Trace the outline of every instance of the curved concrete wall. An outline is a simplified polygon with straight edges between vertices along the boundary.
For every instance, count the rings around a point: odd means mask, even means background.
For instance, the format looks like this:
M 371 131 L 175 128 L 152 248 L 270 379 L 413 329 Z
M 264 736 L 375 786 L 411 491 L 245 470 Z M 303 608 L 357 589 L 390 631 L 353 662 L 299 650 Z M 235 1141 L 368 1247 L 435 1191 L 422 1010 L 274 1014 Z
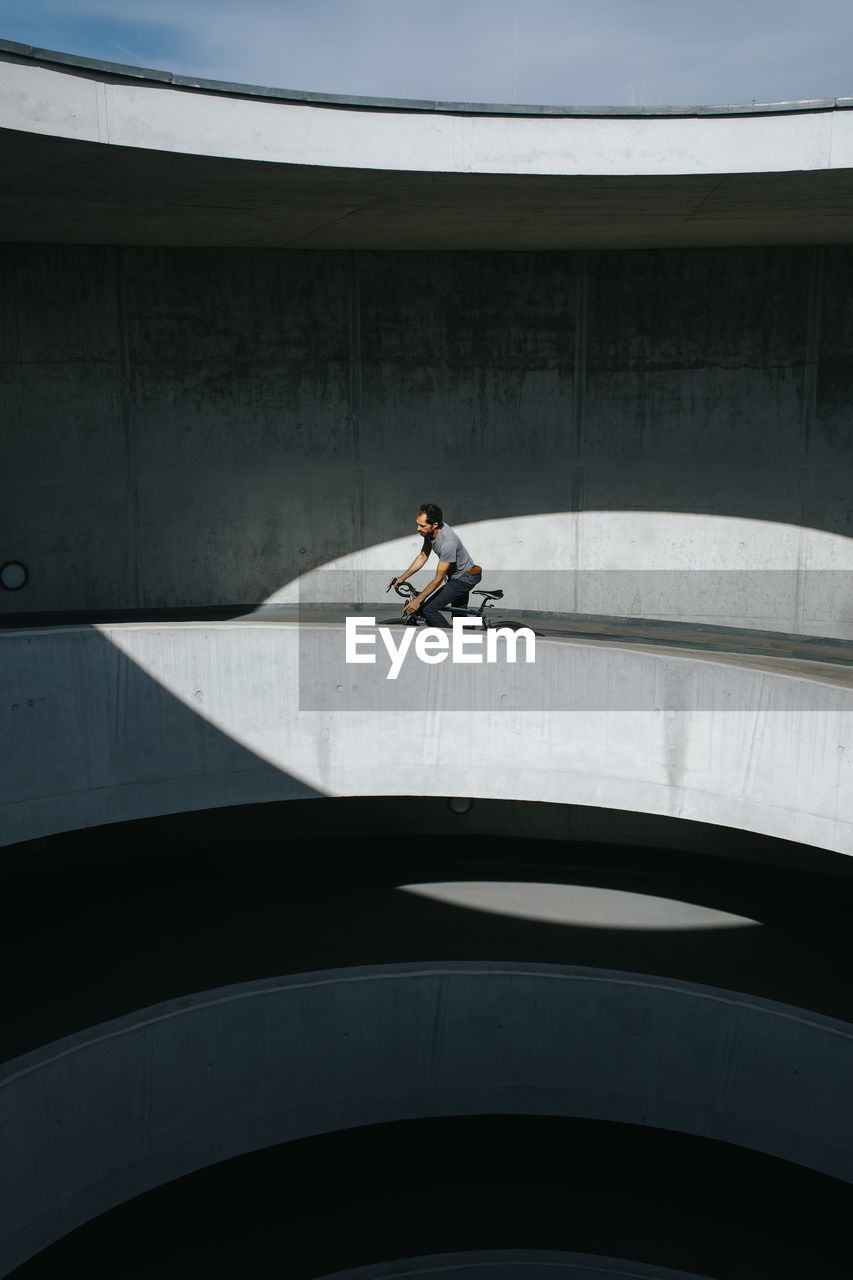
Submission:
M 49 628 L 0 634 L 6 768 L 2 778 L 2 843 L 15 843 L 53 832 L 193 809 L 320 795 L 450 795 L 596 806 L 680 817 L 737 828 L 853 854 L 853 695 L 847 668 L 812 668 L 809 677 L 764 659 L 710 659 L 694 653 L 538 639 L 535 664 L 433 667 L 409 661 L 395 682 L 385 678 L 389 664 L 346 666 L 343 626 L 266 622 Z
M 397 684 L 341 668 L 343 630 L 327 620 L 120 624 L 119 612 L 297 600 L 370 602 L 374 580 L 411 560 L 416 504 L 437 499 L 514 609 L 659 618 L 841 638 L 853 637 L 850 317 L 851 249 L 844 244 L 853 160 L 853 102 L 729 112 L 591 113 L 340 101 L 208 85 L 0 45 L 0 140 L 18 236 L 57 246 L 6 247 L 0 267 L 0 412 L 9 426 L 0 481 L 0 561 L 22 560 L 31 576 L 23 592 L 0 591 L 0 610 L 52 623 L 61 609 L 113 615 L 109 624 L 10 629 L 0 635 L 0 844 L 159 814 L 316 796 L 465 796 L 609 808 L 719 824 L 847 854 L 853 852 L 853 694 L 845 667 L 539 638 L 536 671 L 502 669 L 475 687 L 450 668 L 407 668 Z M 486 1112 L 576 1116 L 660 1127 L 757 1150 L 853 1182 L 849 1026 L 807 1011 L 673 980 L 586 970 L 451 963 L 291 976 L 186 996 L 48 1044 L 0 1070 L 1 1273 L 108 1207 L 188 1171 L 291 1138 L 382 1121 Z M 113 248 L 126 245 L 319 244 L 319 251 Z M 454 253 L 484 245 L 593 246 L 596 252 Z M 448 210 L 439 253 L 400 253 Z M 677 243 L 778 244 L 778 248 L 642 251 Z M 111 1012 L 158 999 L 121 989 Z M 64 1008 L 65 1030 L 106 1015 Z M 175 993 L 234 980 L 220 970 Z M 563 1274 L 595 1274 L 585 1260 L 562 1261 Z
M 3 612 L 194 606 L 293 598 L 296 581 L 319 566 L 362 566 L 397 573 L 414 556 L 414 508 L 423 500 L 438 500 L 490 575 L 517 570 L 510 597 L 514 608 L 662 617 L 844 637 L 853 636 L 853 489 L 848 441 L 851 397 L 849 293 L 853 260 L 849 248 L 600 253 L 410 254 L 26 247 L 4 251 L 5 325 L 0 335 L 3 417 L 10 424 L 0 488 L 0 560 L 21 559 L 32 574 L 23 592 L 0 592 Z
M 739 114 L 708 115 L 686 109 L 683 115 L 644 113 L 614 115 L 543 108 L 514 109 L 466 104 L 432 104 L 346 99 L 204 83 L 131 68 L 87 64 L 102 69 L 100 74 L 50 62 L 50 55 L 22 49 L 22 61 L 6 55 L 0 103 L 0 119 L 5 128 L 122 146 L 291 164 L 408 171 L 519 174 L 656 175 L 745 173 L 853 167 L 853 101 L 827 100 L 809 112 L 802 104 L 765 104 L 758 112 L 746 107 L 717 109 Z
M 60 1235 L 140 1192 L 219 1160 L 291 1139 L 366 1124 L 427 1116 L 531 1114 L 603 1118 L 704 1136 L 774 1155 L 853 1182 L 853 1131 L 847 1097 L 853 1050 L 849 1026 L 799 1010 L 692 985 L 595 971 L 539 966 L 461 964 L 441 967 L 423 965 L 301 975 L 203 993 L 96 1027 L 7 1064 L 0 1075 L 4 1143 L 2 1275 Z

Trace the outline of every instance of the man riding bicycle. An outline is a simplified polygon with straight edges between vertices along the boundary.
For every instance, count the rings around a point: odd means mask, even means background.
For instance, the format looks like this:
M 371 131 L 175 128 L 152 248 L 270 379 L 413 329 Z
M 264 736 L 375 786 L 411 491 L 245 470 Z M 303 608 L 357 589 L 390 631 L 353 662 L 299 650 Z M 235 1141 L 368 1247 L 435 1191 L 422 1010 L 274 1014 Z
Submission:
M 469 590 L 481 580 L 482 572 L 480 565 L 476 565 L 456 532 L 443 522 L 442 510 L 437 504 L 427 503 L 420 507 L 417 514 L 417 530 L 423 537 L 423 547 L 407 570 L 402 574 L 391 579 L 387 589 L 404 582 L 424 565 L 433 550 L 438 555 L 439 561 L 434 578 L 418 595 L 404 606 L 403 613 L 416 615 L 432 627 L 450 628 L 450 623 L 439 610 L 450 605 L 467 607 Z

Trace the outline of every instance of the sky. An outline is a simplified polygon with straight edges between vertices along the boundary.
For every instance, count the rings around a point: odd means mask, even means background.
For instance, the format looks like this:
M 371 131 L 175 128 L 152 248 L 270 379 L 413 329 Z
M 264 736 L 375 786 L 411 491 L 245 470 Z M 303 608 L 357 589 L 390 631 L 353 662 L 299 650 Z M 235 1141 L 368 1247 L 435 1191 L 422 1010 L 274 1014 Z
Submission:
M 853 96 L 853 0 L 243 0 L 0 0 L 0 38 L 83 56 L 217 80 L 318 92 L 429 100 L 575 106 L 638 106 L 736 104 Z

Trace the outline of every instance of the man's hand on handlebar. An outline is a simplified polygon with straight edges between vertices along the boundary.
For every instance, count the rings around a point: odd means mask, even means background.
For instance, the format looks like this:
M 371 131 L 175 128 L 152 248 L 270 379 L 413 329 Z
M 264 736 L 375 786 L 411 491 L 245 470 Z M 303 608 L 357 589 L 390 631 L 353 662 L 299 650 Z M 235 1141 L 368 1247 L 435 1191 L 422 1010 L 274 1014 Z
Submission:
M 423 602 L 424 597 L 423 593 L 419 593 L 414 587 L 401 576 L 396 576 L 390 580 L 386 589 L 386 593 L 393 587 L 398 595 L 406 600 L 402 610 L 404 615 L 417 612 Z

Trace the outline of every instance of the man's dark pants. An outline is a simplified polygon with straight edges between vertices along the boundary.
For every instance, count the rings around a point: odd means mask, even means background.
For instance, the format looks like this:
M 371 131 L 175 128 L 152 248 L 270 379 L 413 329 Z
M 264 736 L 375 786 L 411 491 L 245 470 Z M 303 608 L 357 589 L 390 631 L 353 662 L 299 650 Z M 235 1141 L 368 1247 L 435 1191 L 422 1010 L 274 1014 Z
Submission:
M 459 579 L 448 579 L 421 607 L 417 612 L 431 627 L 450 628 L 452 624 L 440 611 L 442 605 L 446 606 L 451 604 L 460 607 L 467 607 L 469 592 L 481 579 L 481 574 L 471 576 L 467 575 Z

